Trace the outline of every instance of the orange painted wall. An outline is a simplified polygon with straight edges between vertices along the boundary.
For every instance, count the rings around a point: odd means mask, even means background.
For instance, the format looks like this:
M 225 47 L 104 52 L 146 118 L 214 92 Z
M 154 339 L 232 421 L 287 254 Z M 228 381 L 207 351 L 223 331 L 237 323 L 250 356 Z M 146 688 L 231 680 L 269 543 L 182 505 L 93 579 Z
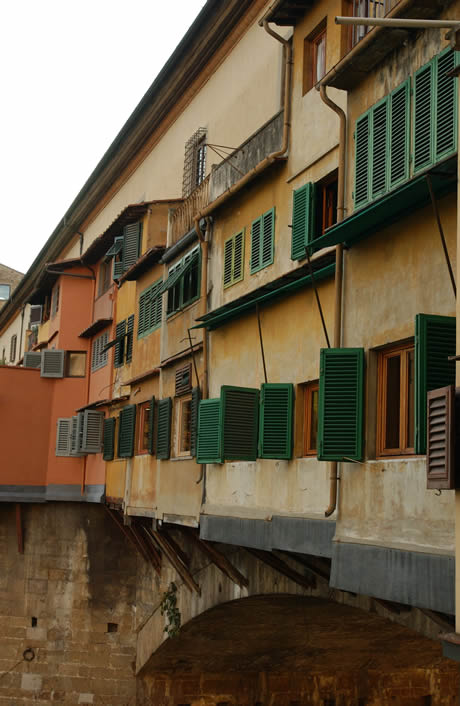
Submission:
M 0 468 L 0 485 L 45 485 L 47 468 L 50 432 L 50 420 L 55 380 L 40 378 L 40 370 L 1 366 L 0 371 L 0 407 L 3 413 L 0 434 L 2 457 Z
M 71 417 L 76 414 L 76 410 L 86 404 L 86 378 L 64 378 L 55 380 L 50 415 L 50 427 L 48 457 L 47 484 L 80 484 L 82 476 L 84 457 L 75 458 L 69 457 L 56 457 L 55 452 L 57 420 L 62 417 Z
M 89 326 L 92 321 L 92 317 L 94 290 L 94 280 L 62 275 L 57 281 L 54 288 L 60 286 L 59 301 L 59 308 L 55 316 L 50 318 L 49 337 L 56 333 L 56 337 L 52 340 L 50 345 L 58 349 L 69 350 L 88 350 L 88 339 L 79 338 L 79 333 Z M 70 275 L 83 275 L 87 277 L 91 275 L 90 271 L 85 267 L 72 268 Z

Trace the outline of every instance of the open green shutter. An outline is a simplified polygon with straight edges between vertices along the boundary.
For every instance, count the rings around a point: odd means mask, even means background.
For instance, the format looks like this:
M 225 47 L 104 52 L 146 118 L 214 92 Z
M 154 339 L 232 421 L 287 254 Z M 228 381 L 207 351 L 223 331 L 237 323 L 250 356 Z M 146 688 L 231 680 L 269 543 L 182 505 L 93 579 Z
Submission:
M 138 223 L 129 224 L 124 227 L 124 236 L 122 263 L 122 270 L 125 271 L 129 269 L 137 260 L 139 256 L 142 227 L 142 222 L 136 222 Z
M 224 266 L 223 281 L 224 287 L 229 286 L 232 282 L 232 273 L 233 249 L 234 241 L 233 237 L 225 241 L 224 248 Z
M 261 267 L 265 267 L 273 263 L 274 255 L 274 237 L 275 215 L 275 207 L 262 215 L 262 242 L 261 263 Z
M 428 391 L 455 384 L 455 361 L 449 361 L 447 357 L 456 355 L 456 317 L 449 317 L 433 315 L 417 314 L 415 324 L 415 452 L 419 454 L 426 454 L 426 438 L 427 434 L 426 425 L 427 395 Z
M 157 431 L 156 440 L 157 458 L 164 460 L 169 459 L 170 455 L 171 422 L 172 405 L 172 401 L 170 397 L 158 401 L 157 420 Z
M 197 453 L 196 456 L 197 463 L 203 464 L 212 463 L 222 463 L 222 434 L 221 411 L 221 401 L 218 397 L 217 399 L 207 399 L 199 401 L 198 415 Z
M 333 348 L 329 349 L 321 349 L 320 360 L 319 404 L 318 459 L 327 461 L 362 460 L 363 452 L 364 359 L 364 350 L 360 348 Z
M 116 423 L 116 418 L 108 418 L 104 420 L 103 431 L 103 460 L 108 461 L 113 460 L 114 456 L 115 427 Z
M 370 131 L 371 113 L 367 112 L 356 121 L 355 142 L 355 178 L 354 203 L 356 209 L 366 204 L 369 200 L 369 179 L 370 141 Z
M 446 75 L 454 69 L 456 61 L 456 56 L 454 51 L 449 48 L 437 57 L 436 66 L 436 91 L 435 122 L 435 131 L 436 135 L 434 148 L 436 162 L 444 157 L 455 152 L 457 147 L 457 103 L 458 79 Z
M 238 233 L 234 236 L 233 255 L 233 263 L 232 282 L 235 283 L 242 280 L 244 275 L 244 236 L 245 232 L 244 229 Z
M 124 362 L 125 341 L 126 325 L 126 320 L 123 320 L 116 325 L 116 335 L 115 340 L 117 340 L 115 345 L 114 362 L 114 367 L 121 367 Z
M 263 458 L 284 459 L 292 459 L 293 426 L 292 422 L 293 416 L 294 389 L 292 384 L 267 383 L 262 385 L 260 405 L 259 448 L 259 457 Z
M 291 245 L 291 260 L 299 260 L 304 258 L 306 254 L 306 247 L 309 242 L 314 239 L 314 216 L 315 210 L 314 206 L 315 196 L 315 184 L 310 182 L 301 187 L 293 192 L 292 234 Z
M 434 130 L 433 119 L 433 112 L 434 70 L 434 62 L 432 61 L 417 71 L 414 76 L 414 144 L 413 148 L 414 156 L 414 174 L 425 168 L 431 166 L 433 159 L 433 134 Z
M 222 386 L 221 393 L 223 444 L 223 459 L 228 460 L 241 460 L 254 461 L 257 457 L 258 425 L 259 409 L 259 389 L 230 386 Z
M 409 176 L 409 155 L 410 143 L 409 139 L 410 125 L 410 78 L 390 94 L 389 117 L 389 140 L 388 145 L 389 153 L 387 158 L 388 176 L 388 188 L 392 188 L 405 181 Z
M 373 199 L 383 194 L 387 191 L 387 169 L 386 165 L 388 146 L 388 96 L 372 108 L 371 143 L 371 152 L 372 156 L 371 163 L 371 195 Z
M 155 415 L 155 397 L 153 396 L 150 402 L 149 422 L 148 435 L 148 450 L 151 455 L 155 454 L 154 453 L 154 437 Z
M 250 268 L 251 274 L 259 270 L 261 266 L 261 259 L 260 255 L 262 234 L 262 216 L 252 223 L 251 230 L 251 257 Z
M 134 315 L 130 315 L 127 320 L 127 325 L 126 348 L 126 362 L 131 362 L 132 358 L 133 346 L 134 324 Z
M 148 316 L 149 312 L 150 292 L 150 288 L 146 291 L 145 291 L 140 295 L 139 300 L 138 328 L 138 338 L 142 336 L 149 327 L 149 323 Z
M 120 413 L 118 439 L 118 458 L 128 458 L 133 456 L 134 450 L 135 423 L 136 419 L 136 405 L 128 405 L 121 410 Z
M 195 457 L 197 454 L 197 445 L 198 423 L 199 404 L 201 397 L 201 392 L 199 387 L 195 387 L 192 391 L 191 410 L 191 435 L 190 450 L 191 456 Z

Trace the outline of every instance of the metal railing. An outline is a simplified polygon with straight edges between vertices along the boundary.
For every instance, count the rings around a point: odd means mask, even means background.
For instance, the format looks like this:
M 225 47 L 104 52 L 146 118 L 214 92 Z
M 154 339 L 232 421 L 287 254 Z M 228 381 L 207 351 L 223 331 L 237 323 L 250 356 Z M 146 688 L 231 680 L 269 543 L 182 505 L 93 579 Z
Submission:
M 395 6 L 399 4 L 400 0 L 353 0 L 353 11 L 352 15 L 355 17 L 363 17 L 382 18 L 386 16 Z M 354 46 L 373 28 L 366 26 L 355 26 L 351 28 L 352 36 L 351 40 L 352 46 Z
M 210 175 L 208 175 L 201 183 L 180 206 L 176 209 L 171 218 L 170 225 L 171 240 L 170 245 L 175 243 L 193 227 L 193 219 L 196 214 L 209 203 L 209 191 Z

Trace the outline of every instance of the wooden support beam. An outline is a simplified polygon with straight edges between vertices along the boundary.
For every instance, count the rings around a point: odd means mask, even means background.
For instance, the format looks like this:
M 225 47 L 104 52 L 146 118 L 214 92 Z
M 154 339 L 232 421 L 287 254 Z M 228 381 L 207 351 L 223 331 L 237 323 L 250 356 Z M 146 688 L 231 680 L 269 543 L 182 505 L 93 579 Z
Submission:
M 134 547 L 141 555 L 147 562 L 150 562 L 150 558 L 144 546 L 140 543 L 138 539 L 129 526 L 125 526 L 118 512 L 109 508 L 106 504 L 105 506 L 107 511 L 112 518 L 124 534 Z
M 245 547 L 246 551 L 268 565 L 276 571 L 287 577 L 296 583 L 307 589 L 316 588 L 316 580 L 314 576 L 306 576 L 297 572 L 277 556 L 270 552 L 251 548 Z
M 319 558 L 307 556 L 303 557 L 283 551 L 277 553 L 285 554 L 293 560 L 306 568 L 317 577 L 329 583 L 330 577 L 330 563 Z
M 22 521 L 21 504 L 17 502 L 16 507 L 16 525 L 17 535 L 18 553 L 24 554 L 23 531 Z
M 151 537 L 144 531 L 144 527 L 138 523 L 133 523 L 130 529 L 136 537 L 137 541 L 143 546 L 150 562 L 158 575 L 161 575 L 161 554 L 153 544 Z
M 169 543 L 184 565 L 188 568 L 190 567 L 190 560 L 186 553 L 182 549 L 171 535 L 171 533 L 166 529 L 164 525 L 160 528 L 162 529 L 157 529 L 160 533 L 167 537 Z M 179 529 L 182 526 L 178 526 Z
M 148 530 L 151 535 L 162 551 L 168 559 L 190 591 L 195 592 L 199 595 L 201 595 L 201 590 L 199 586 L 195 581 L 190 571 L 183 563 L 175 552 L 167 536 L 152 528 Z
M 216 548 L 214 544 L 200 539 L 198 534 L 194 529 L 183 527 L 180 528 L 188 538 L 212 560 L 212 561 L 227 577 L 241 588 L 249 586 L 249 581 L 229 560 L 226 555 Z
M 418 609 L 427 617 L 434 622 L 445 631 L 452 632 L 455 627 L 454 619 L 450 622 L 447 615 L 426 609 Z
M 404 612 L 409 612 L 412 610 L 412 606 L 391 601 L 383 600 L 385 599 L 374 598 L 373 600 L 382 607 L 394 614 L 397 615 Z

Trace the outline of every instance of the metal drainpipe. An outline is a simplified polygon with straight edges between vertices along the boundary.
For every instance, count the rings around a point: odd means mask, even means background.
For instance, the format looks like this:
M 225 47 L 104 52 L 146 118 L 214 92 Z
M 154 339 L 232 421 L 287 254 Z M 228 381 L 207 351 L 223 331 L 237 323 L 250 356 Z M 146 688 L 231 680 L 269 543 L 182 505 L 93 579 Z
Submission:
M 337 222 L 342 221 L 344 217 L 345 203 L 345 170 L 346 148 L 346 133 L 347 121 L 345 113 L 342 108 L 332 101 L 327 95 L 326 90 L 326 86 L 320 85 L 320 95 L 323 102 L 335 112 L 340 118 L 339 146 Z M 341 347 L 342 322 L 342 301 L 343 279 L 343 245 L 339 243 L 336 247 L 335 301 L 334 322 L 334 334 L 333 343 L 334 347 Z M 328 517 L 335 511 L 337 504 L 338 474 L 338 462 L 330 462 L 330 500 L 329 505 L 325 512 L 325 516 Z

